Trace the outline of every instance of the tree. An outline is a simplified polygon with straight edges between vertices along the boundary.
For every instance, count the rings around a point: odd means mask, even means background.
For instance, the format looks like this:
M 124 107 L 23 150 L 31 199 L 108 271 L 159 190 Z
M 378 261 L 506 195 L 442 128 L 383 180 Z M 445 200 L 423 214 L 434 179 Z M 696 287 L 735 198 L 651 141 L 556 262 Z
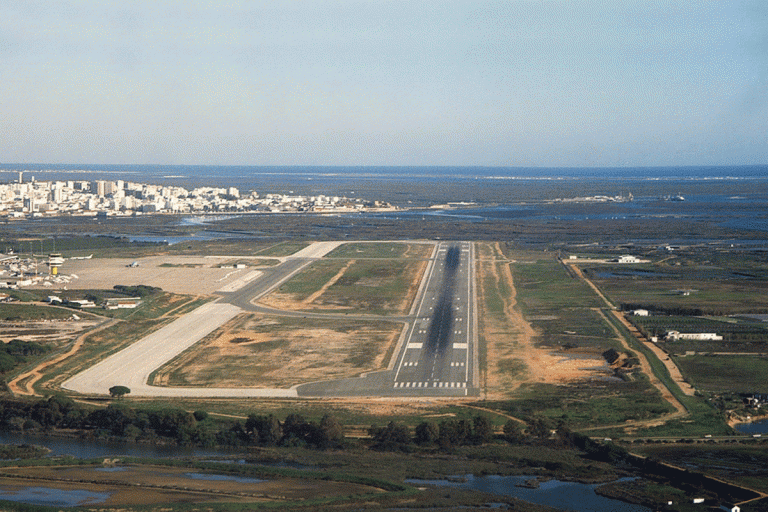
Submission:
M 546 439 L 550 437 L 552 430 L 551 422 L 548 418 L 540 417 L 535 417 L 529 422 L 528 427 L 528 431 L 531 436 L 542 439 Z
M 439 433 L 438 444 L 442 450 L 449 450 L 459 444 L 460 440 L 460 436 L 458 422 L 454 420 L 444 420 L 439 425 Z
M 131 391 L 128 387 L 119 385 L 109 388 L 109 392 L 111 397 L 121 399 L 125 395 L 131 392 Z
M 525 437 L 520 423 L 514 420 L 510 419 L 505 424 L 503 428 L 504 438 L 509 442 L 515 444 L 522 442 Z
M 420 445 L 431 445 L 437 442 L 439 435 L 439 427 L 435 422 L 429 421 L 425 421 L 416 426 L 415 433 L 415 442 Z
M 369 428 L 369 433 L 375 442 L 372 446 L 375 450 L 389 451 L 406 450 L 411 440 L 411 435 L 408 427 L 403 424 L 392 421 L 385 427 L 379 427 L 374 425 Z
M 265 446 L 274 446 L 279 442 L 282 436 L 282 430 L 279 421 L 273 415 L 265 416 L 259 416 L 251 414 L 245 423 L 245 429 L 253 442 Z
M 309 424 L 301 414 L 291 413 L 285 419 L 282 426 L 282 435 L 281 444 L 287 446 L 295 446 L 303 444 L 306 444 L 309 428 Z
M 473 419 L 473 438 L 475 443 L 482 444 L 487 443 L 493 440 L 494 434 L 493 424 L 487 416 L 479 415 Z
M 319 427 L 320 433 L 319 448 L 325 449 L 332 448 L 338 448 L 342 446 L 344 441 L 344 435 L 343 428 L 336 418 L 327 414 L 322 417 Z

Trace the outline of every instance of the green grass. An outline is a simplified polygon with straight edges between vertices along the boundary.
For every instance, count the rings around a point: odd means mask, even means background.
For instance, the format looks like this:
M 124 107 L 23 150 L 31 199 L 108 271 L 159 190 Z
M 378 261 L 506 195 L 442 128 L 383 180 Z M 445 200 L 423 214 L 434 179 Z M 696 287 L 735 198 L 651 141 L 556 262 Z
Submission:
M 143 297 L 140 305 L 133 309 L 117 309 L 111 310 L 99 309 L 99 313 L 105 316 L 126 320 L 133 321 L 158 318 L 172 311 L 175 317 L 176 316 L 186 313 L 212 300 L 212 298 L 199 298 L 190 302 L 191 297 L 163 292 L 157 292 L 157 293 Z
M 303 300 L 316 291 L 340 271 L 345 265 L 345 261 L 317 261 L 308 268 L 301 272 L 279 287 L 279 292 L 284 293 L 294 294 L 296 300 Z
M 260 256 L 281 257 L 289 256 L 309 246 L 310 242 L 299 242 L 287 241 L 269 246 L 256 252 L 256 254 Z
M 696 388 L 706 392 L 722 393 L 726 392 L 737 393 L 768 393 L 768 358 L 756 356 L 734 356 L 730 355 L 702 356 L 695 356 L 676 357 L 675 361 Z
M 593 307 L 601 307 L 605 305 L 588 285 L 582 281 L 569 275 L 562 264 L 553 259 L 544 259 L 533 263 L 513 264 L 512 267 L 518 293 L 518 302 L 524 313 L 528 316 L 540 314 L 544 311 L 548 314 L 564 309 L 576 307 L 588 308 Z
M 7 321 L 51 320 L 58 319 L 66 319 L 71 317 L 74 312 L 80 316 L 82 312 L 64 308 L 40 305 L 9 303 L 2 303 L 0 306 L 0 320 Z
M 392 243 L 349 243 L 339 246 L 326 256 L 326 258 L 344 258 L 348 259 L 357 258 L 424 258 L 429 257 L 433 248 L 433 244 L 415 244 L 391 242 Z
M 689 444 L 678 446 L 667 444 L 646 444 L 633 446 L 631 451 L 647 456 L 662 459 L 679 466 L 688 467 L 695 471 L 701 471 L 737 484 L 743 485 L 764 491 L 768 491 L 768 441 L 763 441 L 738 444 L 722 443 L 704 444 Z
M 768 281 L 741 279 L 721 280 L 701 278 L 696 280 L 681 278 L 661 279 L 593 279 L 596 285 L 618 303 L 638 304 L 648 308 L 675 308 L 698 309 L 709 315 L 722 315 L 756 313 L 768 313 Z M 676 290 L 695 290 L 686 296 Z
M 595 426 L 619 424 L 632 420 L 651 419 L 674 410 L 662 400 L 658 391 L 643 382 L 600 382 L 571 387 L 559 386 L 547 384 L 529 384 L 523 386 L 518 394 L 519 398 L 497 403 L 488 404 L 495 409 L 502 410 L 513 416 L 528 420 L 538 416 L 550 419 L 553 427 L 561 420 L 573 430 L 587 429 Z
M 359 260 L 348 267 L 344 272 L 315 302 L 323 305 L 325 311 L 328 307 L 351 313 L 367 313 L 376 314 L 401 313 L 410 306 L 412 297 L 406 295 L 411 289 L 412 276 L 421 268 L 422 262 L 392 259 L 393 260 Z M 279 292 L 292 294 L 295 301 L 302 301 L 320 289 L 333 278 L 347 265 L 348 261 L 335 259 L 319 261 L 280 287 Z M 309 303 L 304 309 L 312 310 L 313 306 Z
M 10 289 L 5 289 L 1 292 L 7 295 L 12 298 L 19 301 L 26 302 L 32 302 L 41 301 L 46 295 L 46 290 L 38 290 L 32 289 L 28 290 L 22 289 L 18 289 L 14 290 Z
M 226 261 L 217 266 L 222 267 L 231 267 L 240 264 L 244 265 L 247 267 L 271 267 L 279 265 L 281 263 L 279 259 L 265 258 L 254 259 L 252 258 L 243 258 Z

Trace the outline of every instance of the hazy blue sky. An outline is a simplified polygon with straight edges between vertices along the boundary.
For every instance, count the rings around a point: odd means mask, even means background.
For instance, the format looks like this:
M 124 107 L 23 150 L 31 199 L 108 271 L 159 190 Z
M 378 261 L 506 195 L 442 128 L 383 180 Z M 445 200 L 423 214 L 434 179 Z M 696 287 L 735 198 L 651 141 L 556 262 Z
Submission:
M 457 165 L 524 166 L 713 165 L 768 163 L 768 1 L 624 0 L 393 1 L 111 1 L 0 0 L 0 162 L 297 165 Z

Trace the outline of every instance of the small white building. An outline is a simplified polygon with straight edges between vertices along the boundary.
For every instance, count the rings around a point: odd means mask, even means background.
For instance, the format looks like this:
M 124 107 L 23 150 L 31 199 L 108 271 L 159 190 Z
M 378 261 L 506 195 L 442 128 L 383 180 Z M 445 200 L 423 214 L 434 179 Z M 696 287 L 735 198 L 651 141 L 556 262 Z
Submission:
M 634 256 L 630 255 L 623 255 L 614 260 L 618 263 L 624 264 L 633 263 L 640 263 L 640 259 Z
M 650 314 L 648 310 L 642 309 L 632 310 L 631 312 L 633 316 L 649 316 Z
M 706 341 L 718 341 L 723 340 L 723 337 L 714 333 L 681 333 L 677 331 L 668 331 L 663 338 L 667 341 L 685 340 Z
M 84 299 L 78 299 L 76 300 L 70 300 L 69 299 L 68 304 L 74 305 L 81 308 L 95 308 L 96 304 L 92 301 Z
M 140 297 L 130 297 L 126 298 L 107 298 L 102 308 L 111 310 L 116 309 L 132 309 L 137 307 L 141 304 L 142 300 Z

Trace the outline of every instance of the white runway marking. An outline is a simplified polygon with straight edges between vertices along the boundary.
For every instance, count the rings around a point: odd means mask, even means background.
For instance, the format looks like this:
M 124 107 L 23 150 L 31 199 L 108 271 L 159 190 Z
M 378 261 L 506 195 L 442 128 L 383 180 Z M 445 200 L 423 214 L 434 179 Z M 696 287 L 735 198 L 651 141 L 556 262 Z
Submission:
M 393 388 L 425 388 L 429 387 L 438 388 L 467 388 L 467 382 L 440 382 L 434 381 L 432 382 L 396 382 L 393 384 Z

